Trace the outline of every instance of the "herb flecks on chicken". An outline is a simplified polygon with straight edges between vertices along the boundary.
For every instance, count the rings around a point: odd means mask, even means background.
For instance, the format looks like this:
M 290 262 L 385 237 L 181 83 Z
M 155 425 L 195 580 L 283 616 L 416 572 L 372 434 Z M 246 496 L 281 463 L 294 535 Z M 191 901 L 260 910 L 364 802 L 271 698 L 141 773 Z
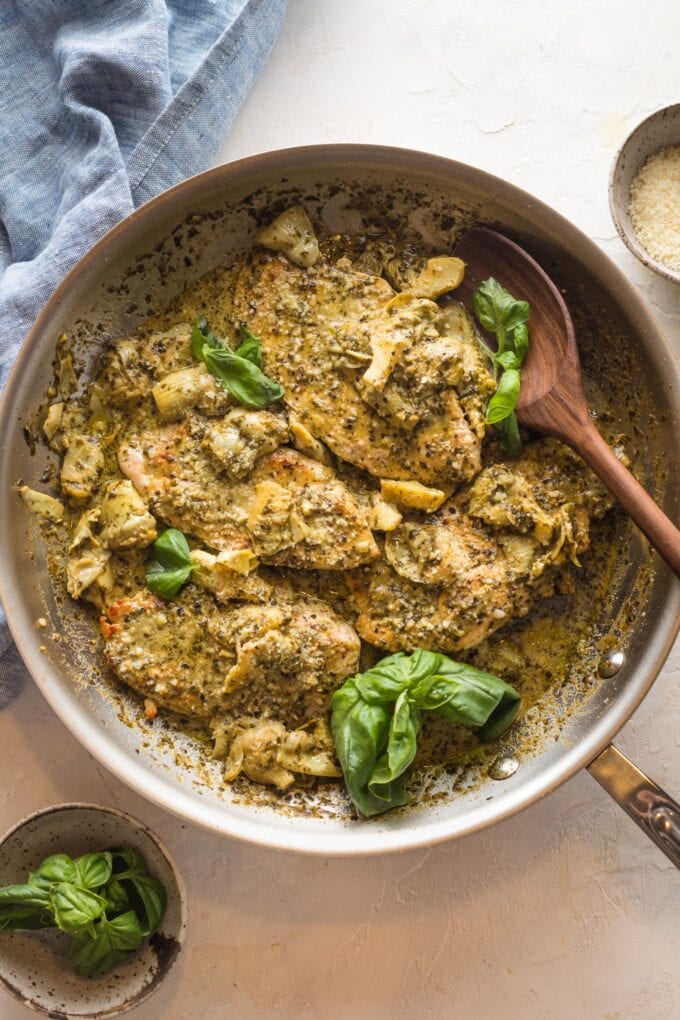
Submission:
M 156 515 L 187 534 L 194 535 L 216 549 L 251 548 L 265 564 L 322 569 L 346 569 L 377 558 L 379 551 L 362 507 L 330 468 L 290 448 L 277 445 L 288 429 L 267 412 L 251 412 L 251 416 L 264 415 L 268 418 L 257 435 L 250 428 L 250 445 L 241 446 L 231 438 L 236 428 L 225 419 L 222 424 L 208 424 L 197 418 L 135 435 L 120 446 L 119 465 Z
M 552 594 L 559 569 L 567 562 L 577 563 L 589 546 L 589 524 L 591 516 L 602 516 L 612 503 L 593 475 L 570 451 L 552 439 L 529 443 L 520 459 L 486 467 L 471 484 L 429 517 L 408 517 L 384 539 L 384 556 L 373 565 L 352 572 L 347 579 L 359 610 L 355 628 L 364 640 L 391 651 L 408 650 L 420 646 L 447 652 L 471 649 L 504 624 L 525 615 L 538 599 Z
M 408 293 L 396 294 L 386 280 L 322 262 L 304 270 L 281 256 L 255 254 L 241 272 L 235 293 L 234 310 L 261 338 L 265 369 L 284 386 L 284 402 L 311 434 L 322 439 L 337 456 L 379 478 L 417 480 L 426 485 L 451 489 L 480 471 L 486 400 L 495 387 L 468 316 L 459 306 L 442 310 L 434 301 Z
M 106 657 L 122 680 L 147 698 L 183 714 L 208 719 L 217 714 L 271 716 L 296 726 L 327 712 L 330 695 L 340 682 L 358 668 L 359 642 L 355 632 L 321 600 L 294 596 L 291 588 L 281 583 L 274 585 L 261 603 L 219 602 L 207 592 L 188 585 L 175 600 L 165 601 L 144 590 L 129 598 L 122 598 L 110 606 L 101 623 Z

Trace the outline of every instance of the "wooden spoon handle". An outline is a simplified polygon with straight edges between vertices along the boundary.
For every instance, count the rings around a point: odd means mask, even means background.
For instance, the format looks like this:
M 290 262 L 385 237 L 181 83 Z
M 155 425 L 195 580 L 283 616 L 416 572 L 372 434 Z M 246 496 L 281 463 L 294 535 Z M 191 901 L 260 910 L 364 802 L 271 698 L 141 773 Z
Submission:
M 592 423 L 588 422 L 579 432 L 570 436 L 569 443 L 602 481 L 627 514 L 638 526 L 676 574 L 680 578 L 680 531 L 659 507 L 627 468 L 623 465 Z

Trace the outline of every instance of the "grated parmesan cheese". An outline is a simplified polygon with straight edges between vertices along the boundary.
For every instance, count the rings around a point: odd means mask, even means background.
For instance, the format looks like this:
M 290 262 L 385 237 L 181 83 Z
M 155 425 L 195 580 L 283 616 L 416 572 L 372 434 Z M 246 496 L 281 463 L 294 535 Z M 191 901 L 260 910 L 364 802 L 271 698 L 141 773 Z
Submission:
M 680 271 L 680 145 L 664 149 L 649 157 L 636 176 L 631 186 L 631 199 L 629 211 L 634 230 L 640 242 L 651 257 L 674 270 Z

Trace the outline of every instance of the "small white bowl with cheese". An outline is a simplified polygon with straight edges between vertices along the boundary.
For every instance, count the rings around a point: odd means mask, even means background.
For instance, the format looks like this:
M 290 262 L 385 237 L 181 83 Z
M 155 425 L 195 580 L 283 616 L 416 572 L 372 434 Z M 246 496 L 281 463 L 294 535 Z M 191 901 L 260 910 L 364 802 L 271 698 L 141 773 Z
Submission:
M 645 265 L 667 279 L 680 284 L 680 103 L 658 110 L 639 124 L 626 139 L 613 162 L 609 185 L 609 199 L 611 214 L 618 233 L 631 252 Z

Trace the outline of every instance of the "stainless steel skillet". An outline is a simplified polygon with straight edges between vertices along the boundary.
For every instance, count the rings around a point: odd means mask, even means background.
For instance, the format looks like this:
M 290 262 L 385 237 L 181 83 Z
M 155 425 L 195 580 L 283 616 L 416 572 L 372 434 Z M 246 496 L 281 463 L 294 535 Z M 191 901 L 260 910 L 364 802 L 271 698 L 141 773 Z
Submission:
M 245 802 L 219 786 L 216 769 L 200 764 L 194 740 L 178 734 L 170 745 L 162 726 L 150 733 L 128 723 L 137 713 L 133 698 L 115 692 L 98 676 L 90 625 L 52 592 L 43 549 L 11 487 L 19 478 L 40 488 L 47 457 L 39 447 L 33 454 L 22 430 L 35 428 L 36 413 L 51 380 L 54 345 L 62 331 L 76 336 L 84 359 L 94 358 L 108 338 L 124 334 L 199 275 L 248 247 L 261 219 L 300 198 L 334 230 L 362 230 L 384 221 L 440 250 L 448 250 L 462 227 L 480 221 L 494 224 L 519 239 L 564 287 L 587 347 L 584 366 L 620 414 L 622 430 L 637 437 L 636 471 L 672 519 L 678 520 L 678 463 L 674 453 L 680 444 L 680 377 L 669 348 L 631 284 L 593 243 L 559 215 L 514 186 L 468 166 L 416 152 L 368 146 L 320 146 L 264 154 L 211 170 L 161 195 L 110 232 L 72 271 L 42 312 L 22 350 L 7 387 L 0 412 L 0 512 L 6 527 L 0 530 L 0 592 L 15 639 L 31 673 L 54 708 L 76 737 L 119 777 L 152 800 L 212 830 L 268 846 L 320 854 L 368 854 L 430 844 L 477 830 L 516 812 L 549 793 L 585 765 L 635 814 L 644 814 L 648 829 L 670 854 L 677 853 L 677 809 L 643 780 L 627 785 L 629 766 L 607 745 L 646 694 L 671 648 L 680 620 L 680 588 L 662 563 L 654 563 L 639 536 L 621 525 L 618 535 L 621 572 L 598 610 L 598 634 L 588 652 L 590 676 L 564 677 L 559 698 L 544 709 L 541 725 L 549 716 L 546 739 L 525 743 L 516 756 L 521 766 L 502 783 L 484 774 L 463 792 L 459 777 L 442 778 L 435 798 L 424 793 L 411 808 L 367 823 L 343 820 L 331 800 L 307 803 L 307 810 Z M 34 622 L 47 614 L 63 641 L 47 641 Z

